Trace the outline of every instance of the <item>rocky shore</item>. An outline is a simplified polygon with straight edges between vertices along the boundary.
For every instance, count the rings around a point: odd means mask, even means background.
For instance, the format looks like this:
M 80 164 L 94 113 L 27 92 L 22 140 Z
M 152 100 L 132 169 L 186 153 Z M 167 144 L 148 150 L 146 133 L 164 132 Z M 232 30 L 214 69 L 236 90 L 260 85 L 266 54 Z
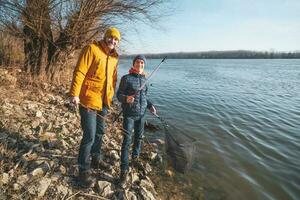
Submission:
M 130 168 L 130 178 L 128 186 L 125 190 L 118 187 L 118 183 L 120 160 L 120 146 L 122 138 L 121 123 L 121 117 L 118 122 L 112 123 L 112 118 L 119 112 L 116 107 L 111 109 L 107 119 L 107 123 L 108 127 L 103 139 L 103 159 L 112 165 L 113 169 L 109 171 L 93 171 L 96 181 L 94 187 L 87 189 L 82 189 L 77 185 L 76 178 L 78 173 L 77 160 L 77 155 L 79 146 L 82 136 L 82 131 L 80 127 L 80 118 L 77 112 L 71 109 L 67 101 L 67 96 L 68 90 L 62 86 L 52 86 L 46 83 L 42 84 L 42 88 L 36 88 L 26 89 L 26 87 L 19 86 L 17 78 L 13 76 L 6 70 L 0 69 L 0 181 L 0 199 L 122 199 L 160 199 L 153 182 L 149 177 L 149 173 L 152 171 L 153 165 L 158 167 L 162 162 L 162 157 L 157 153 L 159 145 L 163 145 L 163 140 L 157 140 L 156 143 L 148 143 L 144 142 L 143 147 L 142 156 L 143 171 L 134 168 Z

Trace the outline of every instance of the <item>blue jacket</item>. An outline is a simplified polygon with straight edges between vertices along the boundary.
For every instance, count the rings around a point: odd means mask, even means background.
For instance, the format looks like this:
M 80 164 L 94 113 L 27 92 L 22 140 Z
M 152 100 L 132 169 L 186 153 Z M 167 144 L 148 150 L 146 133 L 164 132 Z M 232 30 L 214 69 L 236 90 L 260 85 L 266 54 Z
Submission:
M 141 91 L 137 92 L 139 88 L 143 85 L 146 80 L 145 76 L 143 75 L 131 73 L 131 74 L 124 75 L 121 79 L 118 91 L 117 92 L 117 97 L 118 99 L 122 104 L 123 113 L 124 117 L 134 117 L 138 118 L 144 116 L 145 112 L 146 112 L 146 108 L 150 109 L 153 105 L 146 97 L 148 89 L 147 85 L 145 85 L 145 86 Z M 130 104 L 126 102 L 128 96 L 135 95 L 136 91 L 137 93 L 134 99 L 134 102 Z

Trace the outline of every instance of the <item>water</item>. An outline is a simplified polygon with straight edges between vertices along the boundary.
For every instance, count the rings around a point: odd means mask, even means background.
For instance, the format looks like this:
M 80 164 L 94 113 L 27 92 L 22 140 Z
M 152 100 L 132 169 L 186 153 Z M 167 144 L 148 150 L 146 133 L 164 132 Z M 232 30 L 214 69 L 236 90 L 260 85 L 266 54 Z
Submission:
M 222 193 L 222 199 L 241 199 L 284 200 L 289 199 L 293 200 L 300 199 L 300 60 L 225 60 L 219 59 L 204 60 L 190 59 L 178 60 L 174 59 L 166 61 L 152 79 L 149 94 L 150 99 L 156 106 L 160 115 L 169 121 L 171 132 L 175 135 L 182 136 L 183 132 L 197 139 L 197 151 L 195 155 L 195 162 L 191 173 L 193 178 L 199 177 L 199 184 L 203 184 L 203 181 L 214 188 L 214 192 Z M 131 65 L 131 60 L 121 60 L 119 70 L 120 76 L 125 74 Z M 159 59 L 147 60 L 146 72 L 150 73 L 159 63 Z M 219 199 L 212 195 L 208 195 L 206 199 Z M 185 143 L 190 141 L 187 137 Z M 194 185 L 195 191 L 198 185 Z

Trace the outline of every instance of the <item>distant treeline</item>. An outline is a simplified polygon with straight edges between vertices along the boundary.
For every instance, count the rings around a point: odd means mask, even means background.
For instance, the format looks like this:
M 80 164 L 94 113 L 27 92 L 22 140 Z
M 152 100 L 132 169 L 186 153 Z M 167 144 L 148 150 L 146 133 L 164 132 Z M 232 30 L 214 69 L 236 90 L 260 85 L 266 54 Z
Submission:
M 150 54 L 146 54 L 144 55 L 148 58 L 162 58 L 166 56 L 169 58 L 176 59 L 291 59 L 300 58 L 300 51 L 292 52 L 265 52 L 251 51 L 241 50 L 237 50 L 235 51 L 218 51 L 196 52 L 184 52 L 170 53 Z M 136 55 L 121 55 L 121 58 L 131 58 L 135 56 Z

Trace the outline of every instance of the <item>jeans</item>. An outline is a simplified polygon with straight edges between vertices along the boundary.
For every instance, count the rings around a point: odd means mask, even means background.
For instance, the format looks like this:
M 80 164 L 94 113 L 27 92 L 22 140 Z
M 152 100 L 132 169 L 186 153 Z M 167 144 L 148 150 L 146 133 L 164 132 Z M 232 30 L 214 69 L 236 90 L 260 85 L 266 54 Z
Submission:
M 141 148 L 141 143 L 144 131 L 145 116 L 141 116 L 143 117 L 137 119 L 129 117 L 124 116 L 123 123 L 123 128 L 127 131 L 124 135 L 123 140 L 121 151 L 121 171 L 128 170 L 129 168 L 129 149 L 131 145 L 132 131 L 134 128 L 134 138 L 132 154 L 132 158 L 135 158 L 139 156 Z
M 90 109 L 85 108 L 81 106 L 79 108 L 81 119 L 81 125 L 83 132 L 83 137 L 80 145 L 78 158 L 79 170 L 81 172 L 89 171 L 90 169 L 90 158 L 91 156 L 93 160 L 100 160 L 101 151 L 102 137 L 104 133 L 105 127 L 105 121 L 100 117 L 95 114 L 98 114 L 104 117 L 107 113 L 107 107 L 103 107 L 102 111 L 98 111 Z

